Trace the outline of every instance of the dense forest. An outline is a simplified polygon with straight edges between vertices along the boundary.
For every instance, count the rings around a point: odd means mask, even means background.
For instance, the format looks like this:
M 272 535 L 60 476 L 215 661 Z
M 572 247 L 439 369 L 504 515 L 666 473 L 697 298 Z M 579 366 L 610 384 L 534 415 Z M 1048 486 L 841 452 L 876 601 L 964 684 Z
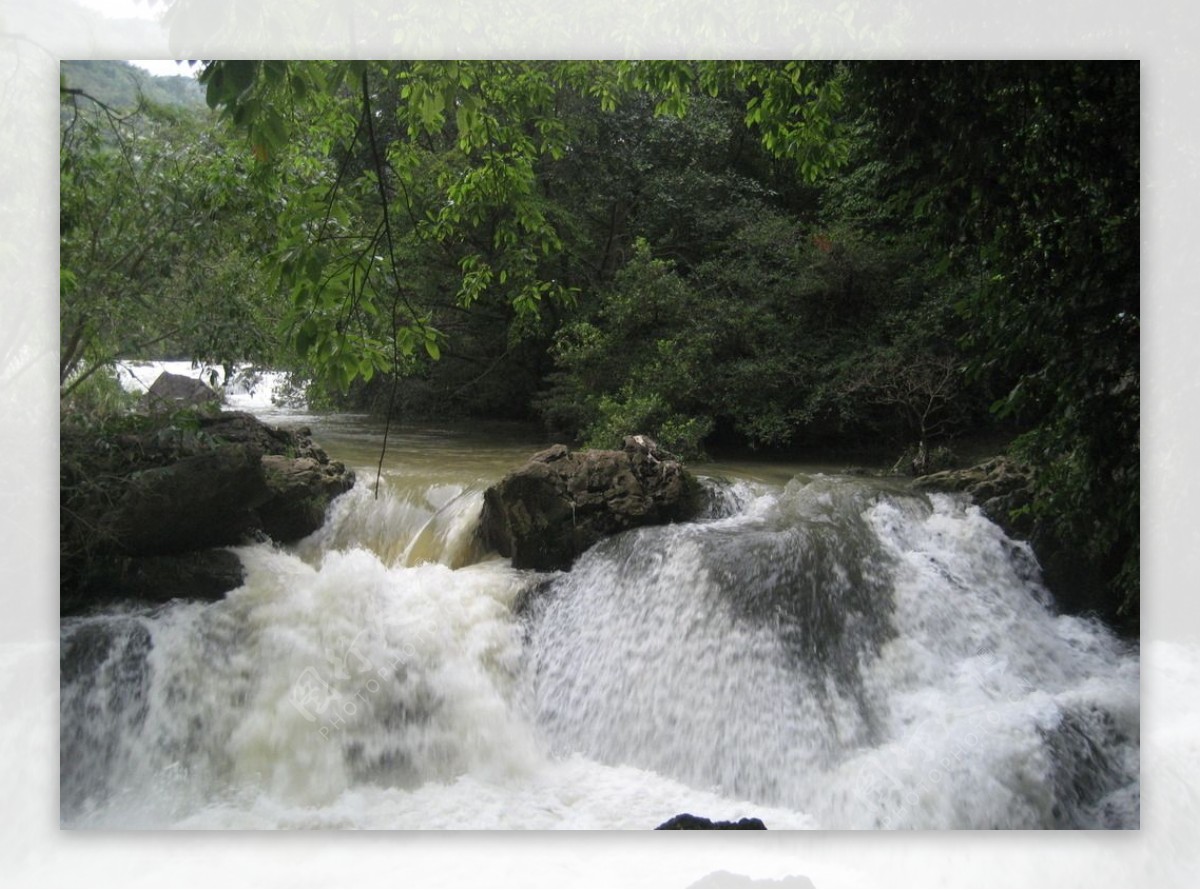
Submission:
M 1136 628 L 1139 585 L 1139 65 L 1129 62 L 225 62 L 198 63 L 196 80 L 148 78 L 123 63 L 63 63 L 61 93 L 61 390 L 64 418 L 93 422 L 121 401 L 108 371 L 119 358 L 174 357 L 293 370 L 314 404 L 412 418 L 457 416 L 537 421 L 563 440 L 607 447 L 629 433 L 647 433 L 684 458 L 751 448 L 763 453 L 835 454 L 919 473 L 950 465 L 985 442 L 1031 467 L 1036 495 L 1017 517 L 1072 554 L 1101 615 Z

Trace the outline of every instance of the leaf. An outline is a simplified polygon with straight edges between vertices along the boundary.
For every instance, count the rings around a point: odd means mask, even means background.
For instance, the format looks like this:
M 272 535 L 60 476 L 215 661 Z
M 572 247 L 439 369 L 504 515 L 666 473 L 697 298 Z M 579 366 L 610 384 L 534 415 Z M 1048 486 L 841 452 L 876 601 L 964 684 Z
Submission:
M 427 131 L 433 132 L 440 122 L 444 108 L 444 96 L 439 92 L 432 89 L 424 93 L 419 113 L 422 122 Z
M 223 63 L 226 69 L 227 76 L 223 81 L 224 91 L 227 101 L 236 101 L 248 92 L 254 84 L 259 66 L 258 61 L 248 60 L 230 60 Z
M 213 63 L 201 74 L 200 81 L 206 85 L 206 103 L 210 109 L 214 110 L 225 101 L 225 69 L 221 63 Z
M 296 350 L 302 355 L 307 354 L 314 344 L 317 337 L 316 323 L 311 319 L 309 319 L 302 324 L 297 332 L 295 342 Z

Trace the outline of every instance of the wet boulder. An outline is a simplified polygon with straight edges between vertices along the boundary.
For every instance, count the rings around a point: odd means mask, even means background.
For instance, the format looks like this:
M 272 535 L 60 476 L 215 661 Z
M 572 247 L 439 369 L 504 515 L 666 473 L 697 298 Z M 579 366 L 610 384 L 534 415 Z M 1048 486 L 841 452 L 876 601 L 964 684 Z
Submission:
M 254 531 L 265 534 L 277 542 L 291 542 L 307 536 L 322 526 L 328 506 L 332 500 L 352 488 L 355 477 L 341 462 L 330 460 L 326 452 L 312 440 L 310 427 L 282 428 L 269 425 L 244 412 L 225 412 L 198 420 L 203 435 L 232 447 L 248 448 L 260 455 L 259 468 L 268 496 L 255 504 Z
M 130 598 L 146 602 L 165 602 L 172 599 L 211 601 L 223 598 L 226 593 L 242 585 L 245 577 L 245 571 L 240 559 L 235 552 L 226 548 L 191 552 L 172 556 L 145 557 L 127 560 L 119 582 L 124 594 Z
M 701 486 L 683 466 L 646 436 L 626 437 L 622 449 L 573 451 L 564 445 L 556 445 L 539 453 L 485 492 L 479 532 L 485 545 L 512 559 L 513 567 L 543 570 L 569 569 L 575 558 L 606 536 L 637 527 L 689 520 L 702 508 Z
M 242 543 L 252 535 L 258 524 L 257 509 L 272 498 L 261 464 L 261 456 L 244 445 L 220 445 L 206 451 L 158 466 L 135 470 L 125 478 L 114 509 L 107 514 L 105 523 L 114 535 L 120 551 L 131 556 L 165 555 Z
M 226 411 L 215 415 L 197 417 L 198 432 L 210 440 L 233 445 L 245 445 L 253 448 L 263 455 L 284 455 L 296 458 L 310 457 L 324 463 L 329 459 L 324 451 L 313 443 L 310 427 L 304 426 L 291 428 L 269 425 L 247 412 Z
M 195 429 L 160 428 L 143 434 L 132 454 L 130 472 L 126 473 L 106 523 L 116 536 L 119 551 L 132 556 L 166 555 L 240 544 L 264 535 L 280 543 L 295 541 L 320 528 L 331 500 L 353 487 L 355 475 L 313 443 L 308 429 L 288 430 L 270 426 L 248 414 L 233 412 L 198 418 Z
M 174 599 L 201 601 L 217 601 L 244 583 L 245 570 L 238 555 L 230 549 L 208 549 L 172 555 L 133 557 L 111 554 L 107 559 L 94 561 L 79 585 L 64 585 L 61 595 L 60 609 L 65 615 L 81 611 L 92 605 L 117 600 L 128 600 L 146 603 L 164 603 Z

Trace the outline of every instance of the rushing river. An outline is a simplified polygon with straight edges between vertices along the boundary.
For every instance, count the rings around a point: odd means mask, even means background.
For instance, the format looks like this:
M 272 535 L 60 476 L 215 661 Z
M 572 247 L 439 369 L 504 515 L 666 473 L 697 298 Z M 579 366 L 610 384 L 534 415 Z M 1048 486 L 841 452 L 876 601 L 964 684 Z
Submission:
M 293 547 L 242 546 L 246 583 L 219 602 L 126 607 L 62 622 L 61 821 L 66 827 L 285 828 L 650 828 L 683 811 L 725 820 L 757 815 L 771 828 L 1135 828 L 1139 826 L 1139 663 L 1137 650 L 1090 620 L 1056 614 L 1031 554 L 959 497 L 913 493 L 904 483 L 841 476 L 821 468 L 755 464 L 701 466 L 715 506 L 702 521 L 633 531 L 600 543 L 565 573 L 521 572 L 478 546 L 473 535 L 485 487 L 547 443 L 511 427 L 393 429 L 378 499 L 372 491 L 382 429 L 356 417 L 289 414 L 247 395 L 250 410 L 309 423 L 327 452 L 358 470 L 358 486 L 334 503 L 324 528 Z

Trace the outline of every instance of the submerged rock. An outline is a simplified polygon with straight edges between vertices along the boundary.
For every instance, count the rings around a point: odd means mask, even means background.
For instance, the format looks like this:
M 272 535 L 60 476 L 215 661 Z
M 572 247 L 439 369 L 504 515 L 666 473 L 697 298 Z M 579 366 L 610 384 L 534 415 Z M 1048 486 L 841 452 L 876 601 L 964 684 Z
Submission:
M 700 485 L 681 465 L 646 436 L 626 437 L 622 450 L 591 450 L 575 452 L 560 444 L 535 454 L 528 462 L 485 491 L 480 533 L 485 545 L 512 559 L 513 567 L 543 570 L 567 569 L 579 555 L 606 536 L 637 527 L 692 519 L 701 508 Z
M 765 825 L 759 818 L 742 818 L 736 822 L 730 821 L 715 821 L 702 817 L 698 817 L 688 813 L 684 813 L 673 817 L 665 823 L 657 826 L 655 830 L 767 830 Z
M 130 685 L 141 686 L 140 679 L 145 673 L 145 657 L 153 645 L 148 629 L 134 618 L 117 616 L 100 622 L 83 624 L 75 628 L 60 642 L 60 680 L 64 686 L 95 676 L 104 663 L 117 655 L 114 674 L 123 679 L 133 679 Z

